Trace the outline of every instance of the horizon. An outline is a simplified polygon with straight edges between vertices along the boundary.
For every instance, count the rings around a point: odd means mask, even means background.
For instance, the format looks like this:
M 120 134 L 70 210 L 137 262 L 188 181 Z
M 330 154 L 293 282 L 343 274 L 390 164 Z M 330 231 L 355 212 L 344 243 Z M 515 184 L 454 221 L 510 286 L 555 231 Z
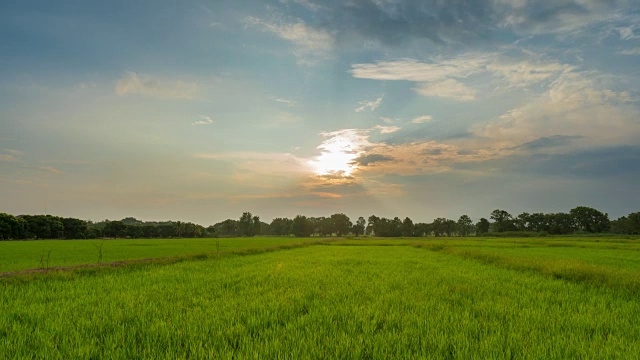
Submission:
M 456 219 L 465 213 L 476 221 L 498 208 L 513 214 L 567 212 L 576 206 L 588 206 L 608 214 L 612 220 L 639 210 L 640 138 L 640 7 L 638 1 L 555 1 L 495 0 L 487 3 L 390 0 L 353 2 L 302 0 L 237 1 L 230 3 L 207 1 L 145 1 L 101 3 L 7 1 L 0 5 L 0 78 L 0 211 L 17 215 L 46 213 L 95 221 L 131 217 L 145 221 L 186 221 L 204 225 L 235 218 L 246 211 L 267 219 L 300 215 L 319 217 L 343 212 L 353 219 L 371 216 L 408 218 L 427 222 L 438 217 Z

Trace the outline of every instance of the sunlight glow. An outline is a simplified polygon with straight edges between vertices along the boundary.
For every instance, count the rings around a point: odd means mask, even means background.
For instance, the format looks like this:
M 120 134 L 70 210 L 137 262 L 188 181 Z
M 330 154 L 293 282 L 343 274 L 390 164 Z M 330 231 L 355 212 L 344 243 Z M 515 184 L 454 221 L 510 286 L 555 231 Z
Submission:
M 317 176 L 329 175 L 345 177 L 349 177 L 358 167 L 356 159 L 364 153 L 364 148 L 370 144 L 368 140 L 368 136 L 364 131 L 353 129 L 346 129 L 334 132 L 326 133 L 321 134 L 327 138 L 318 148 L 322 152 L 317 157 L 309 162 Z

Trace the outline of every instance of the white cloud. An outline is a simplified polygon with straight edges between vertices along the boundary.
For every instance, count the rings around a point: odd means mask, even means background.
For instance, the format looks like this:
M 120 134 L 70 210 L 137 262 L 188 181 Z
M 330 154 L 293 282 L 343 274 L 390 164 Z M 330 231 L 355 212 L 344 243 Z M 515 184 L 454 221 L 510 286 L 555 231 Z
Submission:
M 389 124 L 395 123 L 398 119 L 391 118 L 387 117 L 380 117 L 380 118 L 384 123 Z
M 631 48 L 633 49 L 629 49 L 621 51 L 618 53 L 625 55 L 640 55 L 640 48 Z
M 313 65 L 321 58 L 326 58 L 328 51 L 332 49 L 334 44 L 334 38 L 332 34 L 325 30 L 317 30 L 307 26 L 301 19 L 294 23 L 280 23 L 265 21 L 255 17 L 246 17 L 244 23 L 255 26 L 258 26 L 264 30 L 275 34 L 279 37 L 290 42 L 295 45 L 297 49 L 294 52 L 299 64 L 306 65 Z
M 283 98 L 276 98 L 278 97 L 274 98 L 275 101 L 281 103 L 285 104 L 291 107 L 296 105 L 296 103 L 295 101 Z
M 514 62 L 506 61 L 492 63 L 487 65 L 487 69 L 495 75 L 503 78 L 513 86 L 519 87 L 523 87 L 533 83 L 544 81 L 556 76 L 560 73 L 573 70 L 573 67 L 565 64 L 555 63 L 534 63 L 527 61 Z
M 361 112 L 367 109 L 367 108 L 371 110 L 371 111 L 375 111 L 380 105 L 383 100 L 384 96 L 384 94 L 372 101 L 362 101 L 358 102 L 359 107 L 358 107 L 354 110 L 357 112 Z
M 430 115 L 423 115 L 425 116 L 421 116 L 414 118 L 411 122 L 411 123 L 416 124 L 421 124 L 431 122 L 433 121 L 433 117 Z
M 309 9 L 309 10 L 316 11 L 322 8 L 321 6 L 311 1 L 307 0 L 280 0 L 280 2 L 284 4 L 293 3 L 301 5 Z
M 36 170 L 50 173 L 55 174 L 60 174 L 64 173 L 63 171 L 52 166 L 24 166 L 21 168 Z
M 351 75 L 356 78 L 379 80 L 402 80 L 418 82 L 425 82 L 442 80 L 452 77 L 463 78 L 483 70 L 495 54 L 467 54 L 456 58 L 442 60 L 436 59 L 429 63 L 419 61 L 412 59 L 404 59 L 392 61 L 380 62 L 372 64 L 356 64 L 352 65 Z
M 180 80 L 173 80 L 145 75 L 140 75 L 134 72 L 128 72 L 122 79 L 118 80 L 115 89 L 115 93 L 121 96 L 133 94 L 152 97 L 165 98 L 190 99 L 194 96 L 198 88 L 196 84 L 192 82 L 188 82 Z
M 495 143 L 512 146 L 544 137 L 560 135 L 565 136 L 579 136 L 580 140 L 573 141 L 571 145 L 580 146 L 633 144 L 640 141 L 640 127 L 636 124 L 637 113 L 633 106 L 627 105 L 634 100 L 628 92 L 617 92 L 606 88 L 597 81 L 597 77 L 587 73 L 568 72 L 562 75 L 552 83 L 545 93 L 522 106 L 507 112 L 498 118 L 484 125 L 475 127 L 472 131 L 477 135 L 490 139 Z
M 19 159 L 23 154 L 22 152 L 17 150 L 11 149 L 4 149 L 0 148 L 0 161 L 15 162 L 19 160 Z
M 464 84 L 453 79 L 449 79 L 437 82 L 424 83 L 413 89 L 415 92 L 421 95 L 431 97 L 439 97 L 448 98 L 461 101 L 470 101 L 476 99 L 476 92 Z
M 377 125 L 373 127 L 381 133 L 379 134 L 388 134 L 396 132 L 400 130 L 401 130 L 401 128 L 397 126 L 387 126 Z
M 199 120 L 192 122 L 192 125 L 206 125 L 211 124 L 215 121 L 209 116 L 201 115 L 198 117 L 202 120 Z
M 640 26 L 635 24 L 629 26 L 616 28 L 621 40 L 632 40 L 640 38 Z

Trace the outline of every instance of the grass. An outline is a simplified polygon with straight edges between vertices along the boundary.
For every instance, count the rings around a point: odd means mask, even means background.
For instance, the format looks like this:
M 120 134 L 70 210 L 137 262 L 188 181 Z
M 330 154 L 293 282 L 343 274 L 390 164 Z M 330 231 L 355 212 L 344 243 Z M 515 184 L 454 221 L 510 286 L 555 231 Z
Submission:
M 47 257 L 49 267 L 65 267 L 86 264 L 96 264 L 99 259 L 99 248 L 102 244 L 102 255 L 101 262 L 105 263 L 118 261 L 181 256 L 200 254 L 213 254 L 219 250 L 223 252 L 264 248 L 308 241 L 314 241 L 318 239 L 303 239 L 291 237 L 251 237 L 253 238 L 159 239 L 137 239 L 87 240 L 48 240 L 26 241 L 0 241 L 0 273 L 47 267 Z
M 5 284 L 0 299 L 0 352 L 10 358 L 279 358 L 557 358 L 625 358 L 640 352 L 639 302 L 618 296 L 615 291 L 492 266 L 446 254 L 409 247 L 316 246 L 247 256 L 232 256 L 160 266 L 151 264 L 133 269 L 121 268 L 94 276 L 77 274 L 70 278 L 46 277 L 20 284 Z
M 640 350 L 638 241 L 634 239 L 527 238 L 528 239 L 363 239 L 298 244 L 299 239 L 254 239 L 255 245 L 235 243 L 226 249 L 234 252 L 217 255 L 184 257 L 190 261 L 155 261 L 114 268 L 82 269 L 34 276 L 17 276 L 0 279 L 0 352 L 3 358 L 133 358 L 457 358 L 461 359 L 552 358 L 634 358 Z M 157 254 L 176 254 L 159 246 Z M 186 251 L 210 251 L 195 245 Z M 250 239 L 223 239 L 242 242 Z

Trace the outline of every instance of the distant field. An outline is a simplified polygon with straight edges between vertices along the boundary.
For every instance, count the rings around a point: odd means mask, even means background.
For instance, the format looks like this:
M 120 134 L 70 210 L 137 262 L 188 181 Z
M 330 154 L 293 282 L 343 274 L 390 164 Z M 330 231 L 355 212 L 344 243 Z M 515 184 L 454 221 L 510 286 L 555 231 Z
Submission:
M 609 247 L 573 240 L 537 239 L 528 244 L 519 240 L 489 239 L 455 241 L 398 239 L 394 240 L 348 240 L 322 245 L 242 256 L 230 254 L 166 265 L 146 264 L 109 269 L 43 275 L 32 278 L 0 278 L 0 353 L 9 358 L 359 358 L 510 358 L 635 358 L 640 352 L 640 298 L 633 282 L 638 280 L 638 242 L 608 242 Z M 606 279 L 615 279 L 621 271 L 637 277 L 624 283 L 590 281 L 589 277 L 564 278 L 553 274 L 566 262 L 604 271 Z
M 188 255 L 214 253 L 218 250 L 224 252 L 246 249 L 261 248 L 308 241 L 313 241 L 318 239 L 305 239 L 290 237 L 254 237 L 250 238 L 190 239 L 139 239 L 87 240 L 47 240 L 25 241 L 0 241 L 0 273 L 42 267 L 41 258 L 46 267 L 46 260 L 49 253 L 49 267 L 67 266 L 96 263 L 99 258 L 99 248 L 102 244 L 102 262 L 107 262 Z

